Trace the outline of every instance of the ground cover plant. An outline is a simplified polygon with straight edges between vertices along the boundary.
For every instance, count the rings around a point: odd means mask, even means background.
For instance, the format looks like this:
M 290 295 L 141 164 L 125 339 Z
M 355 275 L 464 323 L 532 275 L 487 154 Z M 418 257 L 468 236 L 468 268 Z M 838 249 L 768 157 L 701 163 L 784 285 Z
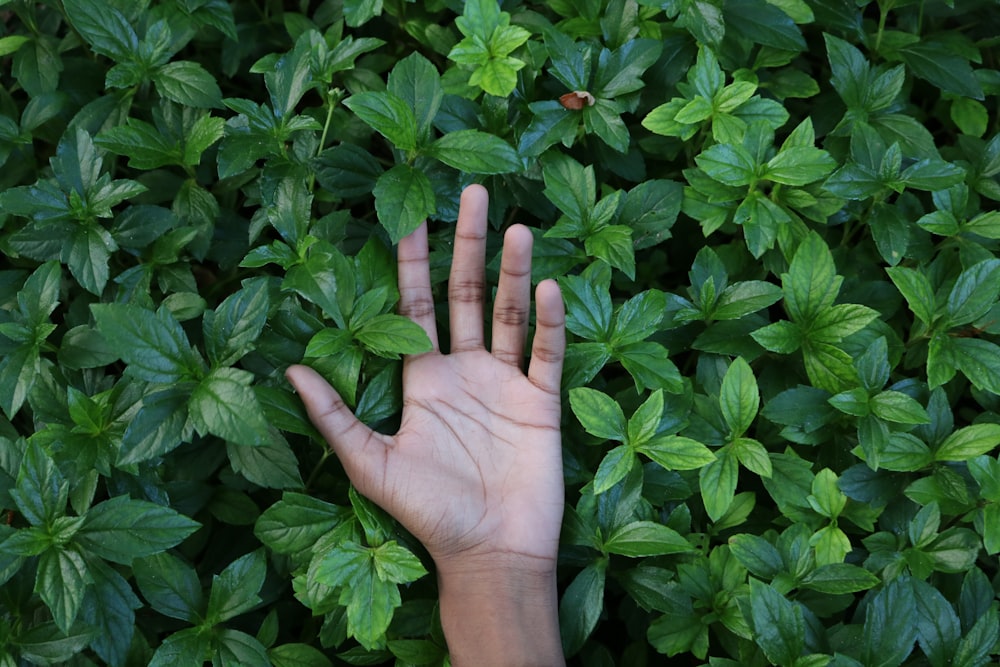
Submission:
M 553 0 L 546 2 L 355 0 L 0 0 L 0 509 L 0 665 L 447 665 L 430 559 L 384 513 L 354 492 L 282 377 L 285 366 L 304 361 L 322 372 L 368 424 L 391 432 L 400 406 L 400 356 L 424 349 L 419 328 L 397 315 L 393 243 L 430 219 L 433 279 L 443 289 L 459 190 L 476 181 L 492 190 L 490 257 L 511 222 L 527 223 L 536 235 L 534 279 L 558 278 L 569 313 L 563 432 L 567 504 L 560 557 L 560 617 L 567 656 L 577 665 L 981 666 L 999 654 L 1000 445 L 1000 133 L 1000 7 L 992 0 Z

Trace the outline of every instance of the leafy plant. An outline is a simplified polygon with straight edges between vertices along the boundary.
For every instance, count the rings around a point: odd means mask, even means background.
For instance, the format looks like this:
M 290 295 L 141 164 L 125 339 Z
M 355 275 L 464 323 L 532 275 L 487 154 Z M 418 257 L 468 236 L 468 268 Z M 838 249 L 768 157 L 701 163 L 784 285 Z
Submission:
M 353 488 L 282 376 L 288 364 L 307 362 L 328 378 L 365 423 L 390 432 L 399 421 L 401 357 L 429 348 L 423 329 L 398 314 L 394 244 L 429 218 L 434 295 L 443 297 L 460 191 L 474 181 L 491 189 L 490 273 L 506 226 L 526 222 L 536 236 L 532 280 L 558 279 L 567 310 L 563 435 L 567 503 L 560 549 L 560 623 L 569 662 L 586 666 L 655 664 L 669 658 L 717 667 L 985 666 L 1000 655 L 996 554 L 1000 552 L 1000 160 L 998 14 L 987 1 L 637 0 L 526 1 L 278 0 L 0 0 L 0 590 L 0 664 L 447 665 L 431 560 L 416 541 Z

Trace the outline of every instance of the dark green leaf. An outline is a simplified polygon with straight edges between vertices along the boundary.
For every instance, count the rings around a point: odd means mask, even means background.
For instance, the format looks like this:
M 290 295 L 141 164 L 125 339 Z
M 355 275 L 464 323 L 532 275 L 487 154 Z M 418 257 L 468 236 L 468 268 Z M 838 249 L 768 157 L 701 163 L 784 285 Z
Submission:
M 591 634 L 604 607 L 604 594 L 606 561 L 597 561 L 584 568 L 573 580 L 567 588 L 560 602 L 559 612 L 561 633 L 563 648 L 567 655 L 575 654 Z
M 399 164 L 379 176 L 373 191 L 375 198 L 375 206 L 380 222 L 389 234 L 391 240 L 394 244 L 418 228 L 425 219 L 436 212 L 435 195 L 428 178 L 423 172 L 405 164 Z
M 750 583 L 750 603 L 753 615 L 754 640 L 773 664 L 792 665 L 801 654 L 805 644 L 805 624 L 801 609 L 772 587 L 751 578 Z
M 219 574 L 213 577 L 207 609 L 205 613 L 207 621 L 212 625 L 220 623 L 251 610 L 261 602 L 258 593 L 263 585 L 266 572 L 266 558 L 262 549 L 258 549 L 233 561 Z
M 900 578 L 890 582 L 869 599 L 865 611 L 865 620 L 861 647 L 864 664 L 876 667 L 899 667 L 912 651 L 917 637 L 917 628 L 913 621 L 917 613 L 917 607 L 912 585 L 908 580 Z
M 123 304 L 96 304 L 91 307 L 98 329 L 110 345 L 129 366 L 128 372 L 139 379 L 151 382 L 170 383 L 188 379 L 198 366 L 197 353 L 192 351 L 186 335 L 180 325 L 166 308 L 155 312 L 136 306 Z
M 133 568 L 138 588 L 149 604 L 158 612 L 169 617 L 196 623 L 203 612 L 202 605 L 202 588 L 195 571 L 176 557 L 166 552 L 161 552 L 135 561 Z
M 218 84 L 213 76 L 199 64 L 191 61 L 174 61 L 160 68 L 153 77 L 157 90 L 161 96 L 178 103 L 198 108 L 222 108 L 222 94 Z
M 921 40 L 900 50 L 899 55 L 915 75 L 928 81 L 945 91 L 951 92 L 961 96 L 983 100 L 983 90 L 976 78 L 972 69 L 967 60 L 956 53 L 943 43 L 929 40 Z
M 144 558 L 173 547 L 197 530 L 199 524 L 169 508 L 146 501 L 130 499 L 126 496 L 119 496 L 98 504 L 87 512 L 84 523 L 78 535 L 79 543 L 91 552 L 106 560 L 127 565 L 137 558 Z

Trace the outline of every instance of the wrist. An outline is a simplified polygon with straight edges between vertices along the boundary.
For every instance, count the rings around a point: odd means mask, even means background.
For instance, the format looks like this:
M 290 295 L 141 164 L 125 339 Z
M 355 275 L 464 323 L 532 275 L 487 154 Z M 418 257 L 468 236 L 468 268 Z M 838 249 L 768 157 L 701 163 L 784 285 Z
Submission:
M 557 667 L 565 664 L 559 634 L 555 559 L 517 554 L 480 554 L 438 562 L 438 580 L 440 591 L 441 618 L 453 665 L 457 667 Z

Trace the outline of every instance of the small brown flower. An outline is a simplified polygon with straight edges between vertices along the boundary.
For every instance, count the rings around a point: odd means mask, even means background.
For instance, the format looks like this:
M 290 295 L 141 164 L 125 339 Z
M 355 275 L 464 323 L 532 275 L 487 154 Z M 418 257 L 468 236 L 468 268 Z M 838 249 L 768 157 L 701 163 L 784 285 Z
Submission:
M 559 101 L 564 108 L 572 110 L 580 110 L 585 106 L 592 106 L 596 103 L 593 95 L 586 91 L 574 91 L 561 95 Z

